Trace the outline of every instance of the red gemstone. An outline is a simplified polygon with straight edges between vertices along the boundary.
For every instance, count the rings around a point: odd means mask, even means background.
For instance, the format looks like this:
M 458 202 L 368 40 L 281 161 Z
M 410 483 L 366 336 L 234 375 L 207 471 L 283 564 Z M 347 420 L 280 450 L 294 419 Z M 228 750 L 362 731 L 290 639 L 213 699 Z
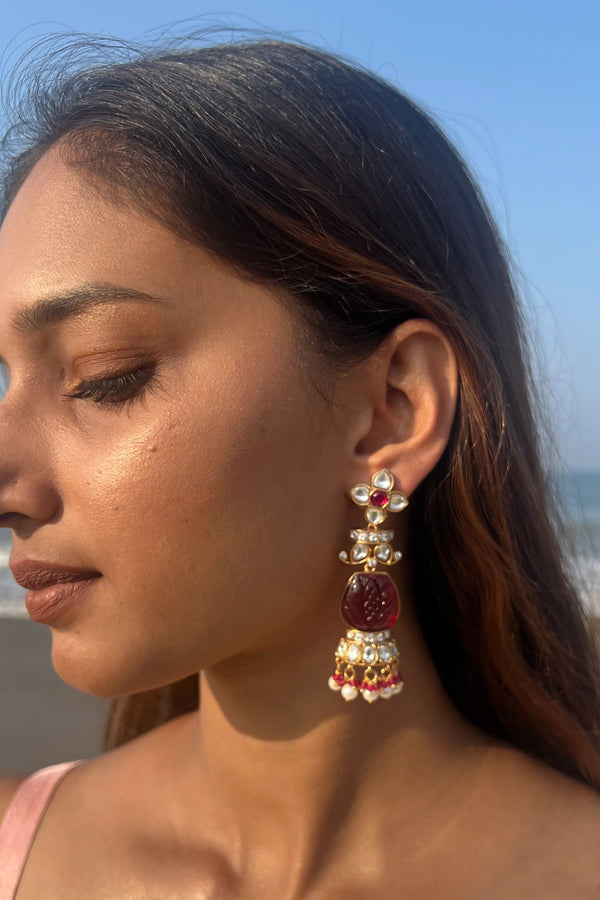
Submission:
M 399 600 L 396 587 L 390 576 L 386 573 L 355 573 L 348 581 L 342 600 L 342 614 L 351 627 L 367 632 L 378 631 L 389 628 L 397 619 L 399 612 Z
M 383 507 L 388 504 L 389 500 L 387 493 L 383 491 L 376 490 L 371 494 L 370 499 L 371 504 L 377 507 Z

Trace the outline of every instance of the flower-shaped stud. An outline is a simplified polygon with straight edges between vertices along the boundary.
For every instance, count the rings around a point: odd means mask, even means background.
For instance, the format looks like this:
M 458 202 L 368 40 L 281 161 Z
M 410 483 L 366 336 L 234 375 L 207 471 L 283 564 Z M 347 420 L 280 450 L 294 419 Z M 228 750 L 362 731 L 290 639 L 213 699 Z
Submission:
M 354 503 L 365 508 L 365 518 L 370 525 L 377 526 L 385 520 L 388 512 L 398 512 L 404 509 L 408 504 L 406 496 L 401 491 L 393 491 L 394 478 L 391 472 L 385 468 L 374 473 L 371 479 L 371 485 L 359 484 L 350 489 L 350 495 Z
M 351 489 L 350 496 L 356 504 L 365 508 L 365 515 L 368 525 L 366 529 L 362 528 L 353 529 L 350 533 L 350 538 L 355 542 L 348 553 L 345 549 L 339 553 L 339 560 L 348 565 L 362 565 L 366 571 L 374 572 L 378 564 L 393 565 L 402 558 L 402 553 L 391 546 L 394 534 L 392 530 L 380 531 L 378 527 L 384 520 L 389 512 L 399 512 L 409 504 L 406 497 L 401 491 L 393 491 L 394 477 L 386 468 L 378 471 L 372 476 L 371 485 L 359 484 Z

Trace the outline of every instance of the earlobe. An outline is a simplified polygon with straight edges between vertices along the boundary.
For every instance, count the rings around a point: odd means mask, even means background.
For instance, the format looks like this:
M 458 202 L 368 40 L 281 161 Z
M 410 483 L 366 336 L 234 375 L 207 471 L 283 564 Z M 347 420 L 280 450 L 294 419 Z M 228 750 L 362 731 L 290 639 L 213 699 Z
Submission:
M 449 440 L 456 409 L 458 390 L 458 367 L 454 350 L 442 330 L 428 320 L 413 319 L 399 326 L 386 337 L 370 361 L 369 370 L 372 410 L 369 431 L 361 437 L 355 448 L 355 460 L 362 477 L 375 470 L 386 468 L 393 472 L 405 493 L 409 495 L 432 470 L 441 457 Z

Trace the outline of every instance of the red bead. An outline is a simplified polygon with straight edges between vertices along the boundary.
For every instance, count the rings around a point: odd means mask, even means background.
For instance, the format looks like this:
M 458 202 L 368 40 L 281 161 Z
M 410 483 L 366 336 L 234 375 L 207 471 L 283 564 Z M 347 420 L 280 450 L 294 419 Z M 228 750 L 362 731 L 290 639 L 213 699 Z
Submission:
M 395 584 L 387 573 L 355 573 L 348 581 L 342 600 L 342 614 L 351 627 L 367 632 L 380 631 L 389 628 L 397 619 L 399 612 L 399 599 Z
M 387 505 L 389 501 L 387 493 L 383 491 L 376 490 L 371 494 L 370 499 L 371 504 L 377 507 L 383 507 Z

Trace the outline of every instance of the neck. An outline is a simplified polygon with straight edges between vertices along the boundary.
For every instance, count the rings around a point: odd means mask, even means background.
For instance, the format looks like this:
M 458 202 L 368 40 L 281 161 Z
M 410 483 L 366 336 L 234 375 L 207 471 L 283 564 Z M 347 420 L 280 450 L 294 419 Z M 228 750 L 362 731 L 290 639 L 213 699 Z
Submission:
M 252 867 L 246 855 L 253 848 L 270 848 L 276 858 L 287 861 L 288 872 L 319 867 L 325 847 L 346 846 L 355 850 L 357 845 L 379 847 L 384 833 L 394 833 L 394 840 L 425 822 L 429 841 L 436 839 L 432 823 L 447 824 L 484 757 L 491 740 L 462 717 L 446 695 L 424 643 L 409 602 L 393 629 L 405 684 L 402 694 L 369 705 L 360 697 L 348 703 L 327 688 L 335 648 L 341 634 L 339 620 L 317 633 L 298 634 L 290 644 L 269 653 L 236 657 L 200 674 L 200 710 L 188 715 L 176 769 L 182 796 L 191 797 L 201 789 L 203 806 L 216 834 L 222 834 L 229 853 L 238 848 L 238 858 L 229 860 L 234 868 Z

